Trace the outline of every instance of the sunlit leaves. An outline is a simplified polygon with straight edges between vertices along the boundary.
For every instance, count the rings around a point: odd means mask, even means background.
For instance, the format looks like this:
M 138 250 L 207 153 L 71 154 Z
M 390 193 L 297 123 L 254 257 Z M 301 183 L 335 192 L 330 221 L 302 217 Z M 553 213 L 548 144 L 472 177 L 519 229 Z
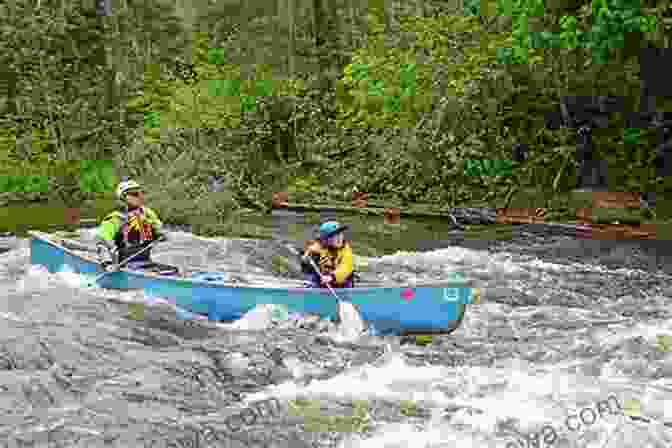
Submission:
M 222 96 L 233 97 L 240 95 L 240 80 L 236 79 L 231 80 L 227 79 L 225 80 L 211 80 L 208 86 L 210 91 L 209 92 L 212 97 Z
M 486 67 L 495 65 L 496 40 L 504 40 L 504 35 L 484 36 L 478 17 L 440 15 L 436 17 L 399 17 L 402 32 L 414 34 L 416 38 L 410 50 L 393 49 L 382 56 L 370 45 L 354 53 L 352 63 L 344 69 L 340 87 L 342 91 L 339 97 L 340 119 L 345 127 L 352 127 L 356 122 L 359 126 L 368 122 L 361 119 L 369 115 L 370 123 L 383 121 L 385 127 L 405 127 L 418 121 L 418 114 L 430 110 L 436 95 L 433 85 L 436 81 L 434 71 L 442 69 L 446 87 L 450 87 L 451 94 L 463 96 L 469 83 L 474 82 L 482 76 Z M 417 63 L 419 51 L 431 59 L 424 63 Z M 475 40 L 481 44 L 470 47 L 464 45 Z
M 103 193 L 112 191 L 115 183 L 115 178 L 113 168 L 113 164 L 111 160 L 106 161 L 94 160 L 82 160 L 80 163 L 80 188 L 83 193 Z
M 500 160 L 502 159 L 493 160 L 487 159 L 481 160 L 468 159 L 464 161 L 464 174 L 468 177 L 488 177 L 499 176 L 510 177 L 512 174 L 513 163 L 509 160 Z
M 368 83 L 368 94 L 371 96 L 383 96 L 384 94 L 384 82 L 381 80 L 370 80 Z
M 562 30 L 560 37 L 562 41 L 566 48 L 572 49 L 576 48 L 578 44 L 578 40 L 576 32 L 576 18 L 572 16 L 563 16 L 560 21 L 560 25 Z
M 243 95 L 240 97 L 241 111 L 243 113 L 247 113 L 254 112 L 256 109 L 256 98 L 252 96 L 247 95 Z
M 257 80 L 255 84 L 256 96 L 259 97 L 264 97 L 271 96 L 273 93 L 272 83 L 270 81 L 261 79 L 263 80 Z
M 400 87 L 402 95 L 407 95 L 411 96 L 415 94 L 416 84 L 416 64 L 405 64 L 400 67 Z
M 417 90 L 417 65 L 413 63 L 401 63 L 392 71 L 392 64 L 397 59 L 392 57 L 390 61 L 371 59 L 374 68 L 364 63 L 361 57 L 345 68 L 342 83 L 347 93 L 344 98 L 351 97 L 355 100 L 349 107 L 344 101 L 341 105 L 342 113 L 341 118 L 346 119 L 352 123 L 354 119 L 358 120 L 362 116 L 351 108 L 361 108 L 375 115 L 377 111 L 382 111 L 385 117 L 376 116 L 376 123 L 383 126 L 387 116 L 401 121 L 403 119 L 399 115 L 405 108 L 404 104 L 412 104 L 416 98 Z M 377 77 L 372 77 L 375 72 Z
M 498 15 L 508 17 L 513 17 L 514 13 L 515 4 L 514 0 L 497 0 L 496 7 L 496 11 Z
M 207 59 L 209 64 L 218 65 L 224 65 L 225 61 L 225 54 L 223 48 L 215 48 L 209 50 L 207 54 Z
M 480 13 L 480 0 L 464 0 L 464 11 L 465 15 L 470 16 L 478 16 Z
M 400 98 L 397 96 L 386 96 L 384 102 L 384 111 L 387 113 L 396 113 L 400 111 L 400 103 L 401 105 Z
M 355 82 L 359 82 L 360 81 L 368 78 L 368 67 L 364 64 L 358 63 L 354 63 L 346 68 L 346 75 L 350 75 Z
M 543 14 L 543 2 L 536 0 L 498 0 L 497 7 L 499 13 L 513 17 L 513 32 L 514 44 L 511 50 L 500 50 L 497 58 L 500 63 L 519 63 L 527 60 L 524 53 L 530 48 L 557 48 L 559 43 L 563 47 L 571 50 L 583 48 L 591 51 L 593 63 L 602 64 L 607 63 L 610 50 L 623 48 L 626 32 L 639 32 L 647 33 L 654 32 L 656 28 L 656 18 L 652 16 L 645 17 L 641 14 L 639 1 L 627 0 L 593 0 L 591 7 L 592 15 L 590 27 L 587 23 L 580 23 L 575 16 L 562 16 L 559 22 L 561 29 L 559 39 L 550 32 L 530 33 L 527 27 L 527 17 Z
M 159 112 L 149 111 L 151 112 L 145 112 L 144 115 L 144 124 L 145 128 L 151 129 L 154 128 L 159 128 L 160 126 L 160 116 Z
M 625 128 L 623 135 L 623 140 L 626 145 L 636 145 L 640 143 L 641 133 L 641 129 L 637 128 Z

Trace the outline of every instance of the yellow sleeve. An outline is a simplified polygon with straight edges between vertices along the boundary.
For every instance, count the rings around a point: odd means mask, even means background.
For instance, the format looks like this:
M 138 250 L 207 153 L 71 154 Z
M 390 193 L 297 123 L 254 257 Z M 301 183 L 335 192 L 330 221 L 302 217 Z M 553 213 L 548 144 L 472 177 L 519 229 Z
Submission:
M 160 234 L 162 233 L 162 229 L 163 225 L 158 215 L 154 210 L 149 208 L 150 207 L 145 207 L 145 212 L 147 215 L 148 221 L 153 227 L 155 233 Z
M 120 218 L 113 212 L 106 216 L 96 230 L 96 237 L 103 240 L 112 242 L 119 231 L 122 223 Z
M 335 281 L 338 285 L 344 283 L 347 279 L 353 272 L 353 260 L 352 249 L 350 245 L 346 245 L 341 251 L 340 263 L 339 263 L 334 272 Z

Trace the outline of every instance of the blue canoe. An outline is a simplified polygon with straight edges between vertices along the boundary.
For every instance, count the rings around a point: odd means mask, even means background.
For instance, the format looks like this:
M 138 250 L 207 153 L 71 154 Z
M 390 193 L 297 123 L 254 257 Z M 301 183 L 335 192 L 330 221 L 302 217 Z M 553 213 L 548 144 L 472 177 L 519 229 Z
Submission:
M 98 287 L 123 290 L 142 289 L 148 295 L 173 301 L 178 306 L 194 313 L 205 315 L 208 319 L 229 322 L 239 319 L 246 313 L 261 304 L 276 304 L 286 306 L 289 312 L 316 314 L 325 319 L 337 319 L 337 301 L 327 289 L 304 288 L 299 281 L 295 287 L 273 287 L 242 285 L 226 283 L 213 276 L 186 277 L 179 275 L 164 275 L 129 269 L 123 269 L 104 276 L 98 281 Z M 467 303 L 478 303 L 480 296 L 478 289 L 470 288 L 460 281 L 455 281 L 421 285 L 356 287 L 351 289 L 337 289 L 340 299 L 351 303 L 358 309 L 363 320 L 379 334 L 447 334 L 458 328 L 464 316 Z M 82 274 L 97 274 L 104 272 L 96 256 L 69 249 L 65 240 L 57 236 L 34 231 L 29 233 L 31 238 L 31 264 L 44 266 L 51 273 L 59 272 L 67 265 L 72 271 Z

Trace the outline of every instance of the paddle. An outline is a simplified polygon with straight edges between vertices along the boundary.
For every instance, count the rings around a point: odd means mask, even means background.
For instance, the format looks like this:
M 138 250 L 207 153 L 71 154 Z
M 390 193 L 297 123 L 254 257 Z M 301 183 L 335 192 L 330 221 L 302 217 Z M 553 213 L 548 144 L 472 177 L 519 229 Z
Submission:
M 327 287 L 336 300 L 337 302 L 338 323 L 342 325 L 345 322 L 351 322 L 345 327 L 362 327 L 364 330 L 366 327 L 362 318 L 358 311 L 354 306 L 354 305 L 346 301 L 343 301 L 328 283 Z M 314 260 L 308 256 L 307 258 L 310 264 L 317 274 L 320 275 L 320 271 Z M 302 256 L 297 249 L 289 245 L 285 246 L 298 257 Z M 353 316 L 352 320 L 347 316 Z
M 320 271 L 319 269 L 312 258 L 308 257 L 306 257 L 309 262 L 310 262 L 311 266 L 315 271 L 318 275 L 320 275 Z M 285 245 L 292 253 L 301 258 L 302 258 L 302 255 L 293 247 L 289 245 Z M 328 285 L 326 285 L 332 294 L 336 299 L 338 301 L 342 300 L 340 298 L 335 292 L 331 286 L 327 284 Z

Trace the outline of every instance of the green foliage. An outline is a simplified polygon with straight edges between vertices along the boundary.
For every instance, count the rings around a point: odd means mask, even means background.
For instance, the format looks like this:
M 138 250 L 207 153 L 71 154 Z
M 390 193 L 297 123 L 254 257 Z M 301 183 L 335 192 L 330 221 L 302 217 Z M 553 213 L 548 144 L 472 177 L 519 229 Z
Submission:
M 473 17 L 438 16 L 429 18 L 411 17 L 400 17 L 402 31 L 416 36 L 415 46 L 407 50 L 397 48 L 389 49 L 382 58 L 378 52 L 381 38 L 379 34 L 371 33 L 368 47 L 356 51 L 341 80 L 345 100 L 339 106 L 339 118 L 343 127 L 376 127 L 382 129 L 392 127 L 412 127 L 423 114 L 431 111 L 433 100 L 433 86 L 434 74 L 441 68 L 444 75 L 448 75 L 450 89 L 456 94 L 463 94 L 467 81 L 476 81 L 480 71 L 495 61 L 495 40 L 504 38 L 501 34 L 494 36 L 494 41 L 490 42 L 490 36 L 484 36 L 478 20 Z M 455 43 L 474 35 L 479 35 L 488 50 L 485 55 L 477 48 L 461 48 L 462 54 L 454 52 Z M 431 56 L 429 62 L 422 64 L 418 63 L 419 53 L 429 52 Z M 377 30 L 375 16 L 371 21 L 370 28 Z
M 657 17 L 642 14 L 639 0 L 592 0 L 591 14 L 580 19 L 575 16 L 565 15 L 559 18 L 560 33 L 544 32 L 530 32 L 528 26 L 528 18 L 534 16 L 543 16 L 544 12 L 543 0 L 497 0 L 498 12 L 508 15 L 514 19 L 512 34 L 513 44 L 512 48 L 500 50 L 500 63 L 517 64 L 528 64 L 528 56 L 531 49 L 556 48 L 560 46 L 570 50 L 579 48 L 590 50 L 593 64 L 606 64 L 610 51 L 623 48 L 627 33 L 656 33 Z
M 240 96 L 240 82 L 239 78 L 234 80 L 214 80 L 210 82 L 209 86 L 210 90 L 209 94 L 214 97 L 219 96 L 223 96 L 236 97 Z
M 266 54 L 243 53 L 243 47 L 255 47 L 262 35 L 231 20 L 225 6 L 211 4 L 198 20 L 198 32 L 188 33 L 173 7 L 152 1 L 122 9 L 104 26 L 78 5 L 44 5 L 39 9 L 22 0 L 0 30 L 0 61 L 8 70 L 10 106 L 0 129 L 0 172 L 31 174 L 24 186 L 10 186 L 23 191 L 33 188 L 39 176 L 49 179 L 48 196 L 77 202 L 108 188 L 107 173 L 85 176 L 77 160 L 111 160 L 114 172 L 139 178 L 150 186 L 152 203 L 169 219 L 200 223 L 202 229 L 221 229 L 224 221 L 240 207 L 265 209 L 271 192 L 287 188 L 329 198 L 345 198 L 354 188 L 401 202 L 481 203 L 491 205 L 518 187 L 534 186 L 537 191 L 561 191 L 573 188 L 575 143 L 569 132 L 544 130 L 543 118 L 564 95 L 623 94 L 635 105 L 638 95 L 638 66 L 632 59 L 609 60 L 600 68 L 585 59 L 615 52 L 625 44 L 624 35 L 643 36 L 669 46 L 669 8 L 660 2 L 648 9 L 631 0 L 599 2 L 559 10 L 537 0 L 465 1 L 464 11 L 449 11 L 446 2 L 424 2 L 427 9 L 443 10 L 428 18 L 408 10 L 403 16 L 385 10 L 384 1 L 368 8 L 365 27 L 354 30 L 354 23 L 337 30 L 317 52 L 307 19 L 297 14 L 296 58 L 299 69 L 291 80 L 281 68 L 255 64 Z M 608 160 L 617 185 L 640 190 L 657 183 L 652 164 L 656 136 L 648 130 L 620 132 L 618 118 L 595 141 L 597 156 Z M 468 161 L 508 160 L 511 143 L 526 142 L 535 150 L 525 165 L 500 166 Z M 206 191 L 209 176 L 224 180 L 224 192 Z M 192 80 L 181 79 L 174 71 L 186 64 L 195 74 Z M 270 40 L 282 46 L 288 41 L 281 25 Z M 339 61 L 340 77 L 333 86 L 332 66 L 322 61 Z M 39 193 L 16 193 L 13 198 L 47 197 Z M 280 61 L 288 49 L 282 47 L 271 55 Z M 362 36 L 369 38 L 350 41 L 341 36 Z M 53 176 L 44 173 L 60 163 Z
M 399 48 L 389 49 L 382 58 L 378 51 L 381 45 L 380 27 L 376 16 L 369 16 L 370 33 L 368 46 L 355 52 L 349 65 L 345 67 L 339 85 L 343 93 L 343 100 L 338 106 L 340 125 L 346 128 L 361 128 L 374 127 L 382 129 L 390 127 L 408 127 L 415 123 L 420 115 L 430 109 L 432 101 L 431 90 L 432 68 L 431 64 L 417 64 L 417 49 L 404 50 Z
M 207 54 L 208 56 L 208 63 L 214 65 L 219 65 L 221 66 L 225 64 L 225 54 L 223 48 L 212 48 L 214 49 L 209 49 Z
M 146 78 L 148 87 L 141 97 L 135 98 L 128 107 L 140 108 L 147 113 L 145 123 L 147 129 L 157 128 L 159 123 L 157 112 L 161 113 L 161 127 L 165 129 L 196 128 L 214 129 L 239 127 L 243 115 L 257 112 L 258 99 L 263 97 L 295 95 L 301 92 L 301 83 L 290 80 L 272 79 L 269 70 L 262 66 L 257 67 L 256 79 L 243 79 L 240 72 L 240 67 L 226 62 L 224 48 L 210 48 L 207 33 L 194 33 L 194 69 L 198 76 L 198 82 L 188 84 L 179 80 L 167 81 L 157 78 L 157 68 L 147 71 Z M 149 133 L 153 138 L 145 141 L 153 143 L 157 142 L 157 133 Z
M 47 194 L 48 190 L 48 180 L 45 176 L 31 175 L 8 175 L 0 177 L 0 192 L 5 193 L 18 193 L 20 194 L 35 193 Z
M 625 128 L 623 135 L 623 140 L 626 145 L 635 145 L 639 144 L 642 133 L 641 129 L 637 128 Z
M 511 176 L 512 172 L 512 162 L 505 160 L 492 160 L 488 159 L 482 160 L 475 160 L 469 159 L 465 161 L 465 176 L 475 176 L 479 177 L 484 176 Z
M 83 160 L 80 163 L 80 171 L 79 175 L 80 189 L 82 192 L 90 194 L 103 194 L 114 190 L 117 180 L 114 175 L 113 161 Z
M 160 127 L 160 116 L 159 112 L 154 111 L 144 112 L 144 124 L 145 128 L 150 129 L 155 129 Z
M 480 0 L 464 0 L 464 11 L 465 15 L 470 16 L 478 16 L 480 13 Z
M 288 192 L 291 193 L 307 192 L 308 193 L 320 193 L 320 179 L 317 175 L 313 174 L 308 176 L 303 176 L 297 177 L 291 180 L 288 187 Z

